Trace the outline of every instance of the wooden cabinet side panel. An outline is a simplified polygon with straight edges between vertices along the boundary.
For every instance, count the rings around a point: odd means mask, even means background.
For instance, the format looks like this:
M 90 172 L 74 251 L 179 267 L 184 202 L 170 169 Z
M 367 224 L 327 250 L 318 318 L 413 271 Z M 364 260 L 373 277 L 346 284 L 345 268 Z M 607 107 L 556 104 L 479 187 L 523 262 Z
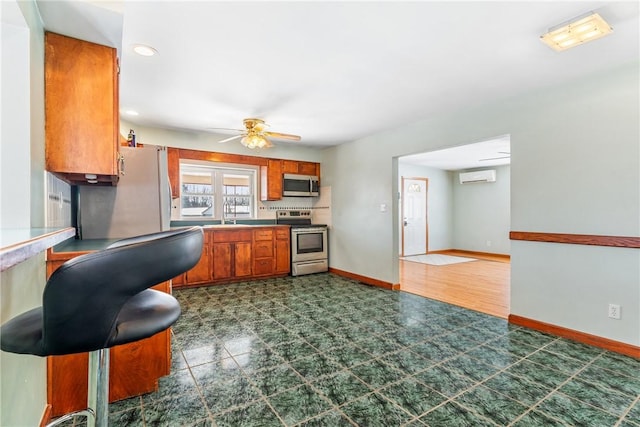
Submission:
M 48 402 L 52 407 L 52 416 L 56 417 L 71 412 L 84 409 L 87 403 L 88 375 L 88 353 L 81 353 L 72 355 L 60 356 L 51 356 L 47 358 L 47 398 Z
M 64 173 L 90 173 L 102 175 L 117 175 L 116 155 L 118 144 L 118 121 L 113 119 L 118 117 L 117 92 L 117 62 L 115 49 L 47 32 L 45 46 L 45 127 L 46 141 L 45 148 L 46 170 Z
M 170 333 L 168 329 L 151 337 L 125 345 L 113 347 L 111 351 L 110 380 L 109 401 L 115 401 L 156 390 L 158 378 L 169 373 L 169 361 L 165 356 L 167 347 L 170 343 Z
M 180 152 L 178 148 L 167 148 L 168 174 L 171 188 L 172 198 L 180 198 Z

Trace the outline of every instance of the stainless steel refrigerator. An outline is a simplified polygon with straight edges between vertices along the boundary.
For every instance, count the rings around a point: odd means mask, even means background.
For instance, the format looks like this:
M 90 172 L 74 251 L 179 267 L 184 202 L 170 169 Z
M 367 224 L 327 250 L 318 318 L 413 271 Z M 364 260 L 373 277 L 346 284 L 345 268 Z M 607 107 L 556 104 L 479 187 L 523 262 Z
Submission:
M 171 191 L 168 177 L 166 148 L 146 145 L 142 147 L 120 147 L 119 151 L 123 157 L 122 170 L 118 184 L 114 187 L 102 187 L 86 185 L 78 186 L 78 233 L 82 239 L 108 239 L 130 237 L 169 229 L 171 209 Z

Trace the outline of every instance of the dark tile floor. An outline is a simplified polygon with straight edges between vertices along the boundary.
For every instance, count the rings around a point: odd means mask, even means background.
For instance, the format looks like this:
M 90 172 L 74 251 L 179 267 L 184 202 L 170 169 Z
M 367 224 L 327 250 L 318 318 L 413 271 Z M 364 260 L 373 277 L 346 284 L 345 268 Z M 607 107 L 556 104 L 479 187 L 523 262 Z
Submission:
M 507 324 L 504 320 L 399 291 L 387 291 L 329 274 L 313 275 L 174 291 L 184 312 L 173 328 L 173 363 L 171 375 L 161 379 L 158 392 L 110 404 L 110 424 L 116 426 L 425 426 L 611 426 L 640 427 L 640 360 Z

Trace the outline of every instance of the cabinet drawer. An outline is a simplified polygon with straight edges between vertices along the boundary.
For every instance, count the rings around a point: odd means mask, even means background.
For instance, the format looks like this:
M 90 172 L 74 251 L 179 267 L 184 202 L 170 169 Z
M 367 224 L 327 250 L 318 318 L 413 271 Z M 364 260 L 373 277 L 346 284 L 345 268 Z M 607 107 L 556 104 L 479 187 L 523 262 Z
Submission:
M 273 256 L 273 245 L 272 241 L 256 241 L 254 244 L 254 255 L 256 258 L 271 257 Z
M 288 239 L 290 234 L 290 230 L 287 226 L 287 228 L 280 228 L 276 229 L 276 239 L 280 239 L 278 240 L 284 239 Z
M 252 238 L 251 230 L 235 230 L 229 231 L 226 230 L 222 231 L 213 231 L 213 242 L 233 242 L 246 241 L 250 242 Z
M 255 259 L 254 264 L 254 269 L 253 274 L 256 275 L 272 274 L 274 270 L 274 258 L 265 258 L 263 259 Z
M 254 239 L 257 240 L 272 240 L 273 236 L 273 230 L 271 229 L 265 229 L 261 230 L 254 230 Z

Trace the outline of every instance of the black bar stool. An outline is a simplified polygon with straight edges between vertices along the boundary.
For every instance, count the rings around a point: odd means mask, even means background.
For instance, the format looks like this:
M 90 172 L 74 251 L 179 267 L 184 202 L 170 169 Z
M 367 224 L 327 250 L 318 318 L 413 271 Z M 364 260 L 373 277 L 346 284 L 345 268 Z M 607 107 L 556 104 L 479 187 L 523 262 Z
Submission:
M 48 425 L 55 425 L 78 415 L 87 416 L 89 426 L 106 426 L 108 422 L 109 348 L 147 338 L 170 327 L 180 316 L 180 306 L 174 296 L 148 288 L 175 277 L 192 268 L 200 259 L 204 237 L 201 227 L 192 227 L 123 239 L 103 250 L 77 257 L 66 262 L 51 275 L 44 289 L 42 306 L 18 315 L 0 327 L 0 348 L 5 352 L 46 356 L 89 352 L 89 375 L 88 408 L 56 419 Z

